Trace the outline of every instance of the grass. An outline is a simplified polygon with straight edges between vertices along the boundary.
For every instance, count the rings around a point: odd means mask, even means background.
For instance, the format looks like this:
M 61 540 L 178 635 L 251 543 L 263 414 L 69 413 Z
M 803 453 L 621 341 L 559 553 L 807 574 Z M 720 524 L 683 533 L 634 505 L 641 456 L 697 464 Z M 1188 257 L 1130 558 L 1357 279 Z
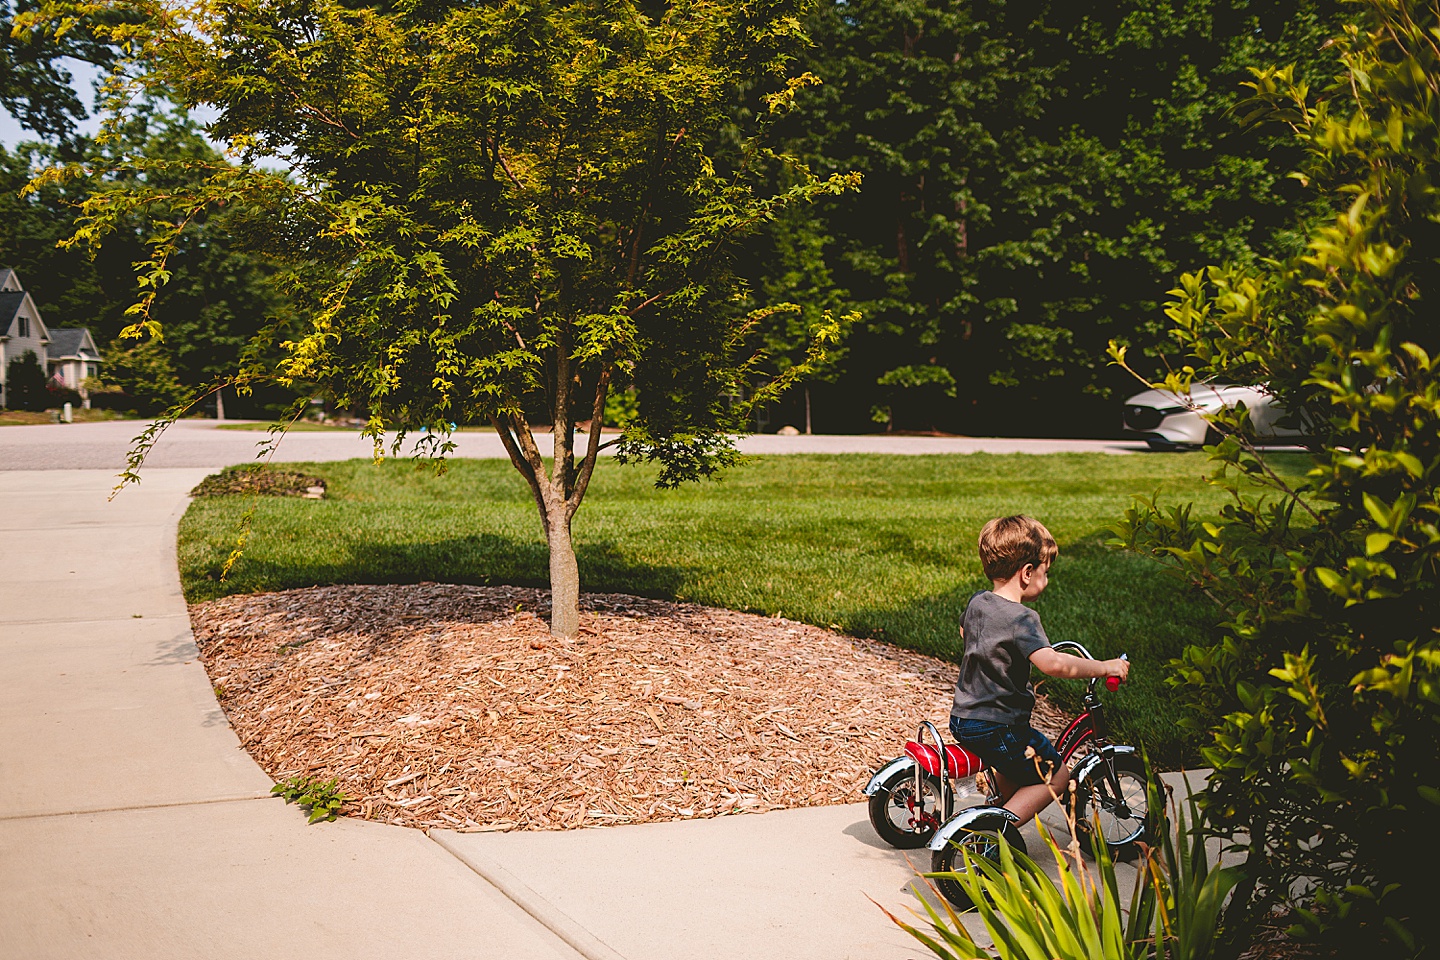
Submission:
M 1212 627 L 1215 609 L 1150 561 L 1104 547 L 1108 529 L 1137 493 L 1197 502 L 1201 509 L 1218 507 L 1223 497 L 1200 480 L 1208 466 L 1203 455 L 970 455 L 933 456 L 784 456 L 757 458 L 718 481 L 658 492 L 649 469 L 601 464 L 574 528 L 583 589 L 677 599 L 810 621 L 953 660 L 961 651 L 956 626 L 971 593 L 986 588 L 974 542 L 985 519 L 1020 511 L 1042 518 L 1062 546 L 1047 593 L 1035 603 L 1052 640 L 1077 639 L 1102 658 L 1127 652 L 1135 665 L 1130 686 L 1107 702 L 1118 727 L 1164 763 L 1184 762 L 1191 754 L 1174 725 L 1180 713 L 1163 682 L 1166 661 Z M 442 477 L 428 466 L 401 461 L 285 465 L 327 480 L 328 500 L 260 499 L 247 551 L 224 583 L 217 579 L 250 498 L 219 497 L 195 500 L 180 526 L 179 554 L 186 595 L 192 602 L 228 594 L 336 583 L 432 581 L 545 585 L 546 551 L 533 501 L 507 461 L 457 460 Z M 1057 681 L 1051 693 L 1072 706 L 1084 688 L 1077 682 Z M 1275 462 L 1289 473 L 1304 470 L 1304 455 L 1277 455 Z M 894 704 L 903 713 L 935 712 L 940 705 Z
M 2 409 L 0 413 L 0 426 L 47 424 L 56 422 L 55 416 L 58 410 L 50 410 L 37 412 Z M 132 419 L 128 416 L 111 410 L 89 409 L 74 407 L 72 413 L 73 421 L 77 423 Z

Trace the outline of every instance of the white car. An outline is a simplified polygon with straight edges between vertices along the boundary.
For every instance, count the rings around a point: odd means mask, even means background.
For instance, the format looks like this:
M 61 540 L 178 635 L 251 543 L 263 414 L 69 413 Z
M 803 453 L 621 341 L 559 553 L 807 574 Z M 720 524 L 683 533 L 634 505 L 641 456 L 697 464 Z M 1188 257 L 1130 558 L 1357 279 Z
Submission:
M 1303 430 L 1278 425 L 1287 412 L 1264 387 L 1198 383 L 1193 385 L 1189 398 L 1164 390 L 1147 390 L 1125 400 L 1123 416 L 1125 433 L 1142 437 L 1153 450 L 1170 450 L 1218 442 L 1219 434 L 1203 415 L 1243 403 L 1248 411 L 1258 439 L 1262 441 L 1304 443 Z

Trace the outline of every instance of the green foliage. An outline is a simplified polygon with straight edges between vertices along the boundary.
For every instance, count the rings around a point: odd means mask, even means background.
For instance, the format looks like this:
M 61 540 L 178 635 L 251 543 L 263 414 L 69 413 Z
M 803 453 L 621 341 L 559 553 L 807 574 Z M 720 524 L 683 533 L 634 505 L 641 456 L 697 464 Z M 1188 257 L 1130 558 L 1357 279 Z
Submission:
M 1157 299 L 1180 265 L 1222 258 L 1245 262 L 1286 249 L 1301 193 L 1268 158 L 1280 138 L 1240 127 L 1232 113 L 1250 63 L 1299 60 L 1299 76 L 1323 78 L 1329 69 L 1319 49 L 1347 12 L 1337 0 L 1205 0 L 1159 3 L 1131 0 L 1105 4 L 852 0 L 822 3 L 810 21 L 815 44 L 803 64 L 824 82 L 800 98 L 785 122 L 794 147 L 817 171 L 858 170 L 866 177 L 861 191 L 822 200 L 819 220 L 778 220 L 754 254 L 761 270 L 754 296 L 795 297 L 819 276 L 840 289 L 865 319 L 850 334 L 837 389 L 829 392 L 828 420 L 861 430 L 871 406 L 888 407 L 898 429 L 1094 431 L 1096 418 L 1114 414 L 1097 396 L 1128 384 L 1100 359 L 1109 337 L 1152 349 L 1165 346 Z
M 774 148 L 769 131 L 813 78 L 792 70 L 794 55 L 807 41 L 799 22 L 805 0 L 683 0 L 660 7 L 634 0 L 403 4 L 370 8 L 331 0 L 287 7 L 262 0 L 167 2 L 153 0 L 54 1 L 22 24 L 41 31 L 124 8 L 137 22 L 101 35 L 128 43 L 127 84 L 117 84 L 113 108 L 122 117 L 134 88 L 218 112 L 209 129 L 243 160 L 170 185 L 170 172 L 194 166 L 139 157 L 125 163 L 145 178 L 87 199 L 74 243 L 96 243 L 136 213 L 160 202 L 178 214 L 152 234 L 128 333 L 161 337 L 165 327 L 153 312 L 193 215 L 218 206 L 233 207 L 251 245 L 286 262 L 282 283 L 308 325 L 292 338 L 268 328 L 253 340 L 258 349 L 283 340 L 280 383 L 311 384 L 339 406 L 367 410 L 378 453 L 388 431 L 476 421 L 494 423 L 534 499 L 551 544 L 558 588 L 575 593 L 568 526 L 588 487 L 601 443 L 596 431 L 578 453 L 574 424 L 601 417 L 610 388 L 634 385 L 639 410 L 617 445 L 620 458 L 657 462 L 664 486 L 712 474 L 725 463 L 748 410 L 806 371 L 803 361 L 768 386 L 752 392 L 754 317 L 740 309 L 733 245 L 791 207 L 856 187 L 853 173 L 821 178 Z M 743 101 L 753 112 L 735 155 L 721 161 L 710 148 L 730 109 Z M 827 317 L 811 332 L 810 355 L 838 337 L 839 321 Z M 572 602 L 560 599 L 551 628 L 567 634 L 578 627 Z M 547 464 L 530 424 L 550 423 L 554 450 Z M 238 371 L 246 383 L 275 371 L 251 356 Z M 77 175 L 68 164 L 41 175 L 36 189 Z M 292 164 L 286 177 L 256 165 L 265 158 Z M 425 448 L 443 454 L 449 446 L 432 433 Z M 782 168 L 787 187 L 770 189 Z
M 9 409 L 28 411 L 43 411 L 49 404 L 49 395 L 47 391 L 47 377 L 34 351 L 28 350 L 18 356 L 11 357 L 6 366 L 6 381 L 5 402 Z
M 64 141 L 73 137 L 76 122 L 88 115 L 72 85 L 73 77 L 66 68 L 66 62 L 80 61 L 99 66 L 109 65 L 114 50 L 88 29 L 72 29 L 61 36 L 45 37 L 13 33 L 9 30 L 13 15 L 33 10 L 36 5 L 28 0 L 0 0 L 0 104 L 24 127 L 48 139 Z
M 136 412 L 145 415 L 155 415 L 184 401 L 193 393 L 177 376 L 169 353 L 160 341 L 151 339 L 140 343 L 117 339 L 105 350 L 103 368 L 107 385 L 117 388 L 125 395 L 124 403 Z
M 308 809 L 308 823 L 313 824 L 320 821 L 334 821 L 347 798 L 340 792 L 338 779 L 321 780 L 309 775 L 296 775 L 275 784 L 270 794 L 284 797 L 287 804 L 295 803 Z
M 995 946 L 989 950 L 979 947 L 950 905 L 942 900 L 944 915 L 923 899 L 929 933 L 891 915 L 891 919 L 943 960 L 1209 960 L 1217 955 L 1216 928 L 1224 901 L 1242 875 L 1236 867 L 1212 869 L 1192 798 L 1187 796 L 1190 817 L 1177 807 L 1175 817 L 1161 816 L 1151 834 L 1164 837 L 1159 849 L 1149 849 L 1137 868 L 1128 909 L 1123 911 L 1114 862 L 1102 843 L 1097 849 L 1093 875 L 1083 858 L 1077 841 L 1063 851 L 1042 824 L 1038 829 L 1058 868 L 1058 884 L 1037 864 L 1001 842 L 999 863 L 988 861 L 964 849 L 966 872 L 925 875 L 951 878 L 967 892 Z M 1167 810 L 1161 784 L 1153 780 L 1148 786 L 1151 811 Z
M 1239 867 L 1212 867 L 1206 843 L 1207 835 L 1187 780 L 1184 804 L 1162 795 L 1162 785 L 1153 779 L 1147 786 L 1149 809 L 1167 811 L 1163 821 L 1150 835 L 1162 838 L 1157 850 L 1151 850 L 1139 865 L 1136 888 L 1127 920 L 1127 938 L 1133 943 L 1148 939 L 1158 960 L 1208 960 L 1220 951 L 1219 924 L 1226 898 L 1245 875 Z
M 123 218 L 101 248 L 66 246 L 81 205 L 98 195 L 150 183 L 157 191 L 173 191 L 227 164 L 193 123 L 180 114 L 141 103 L 132 117 L 102 142 L 82 138 L 59 147 L 31 142 L 0 152 L 0 263 L 15 268 L 50 326 L 88 328 L 105 356 L 102 372 L 108 385 L 125 387 L 125 396 L 105 399 L 107 403 L 153 415 L 220 376 L 233 373 L 247 342 L 273 319 L 286 316 L 286 303 L 268 283 L 276 268 L 265 257 L 240 251 L 234 230 L 239 220 L 229 209 L 193 215 L 185 241 L 169 258 L 167 295 L 152 311 L 167 333 L 166 340 L 119 338 L 128 321 L 124 311 L 136 292 L 134 261 L 147 259 L 147 239 L 183 213 L 162 199 Z M 266 416 L 268 406 L 286 403 L 291 397 L 278 391 L 249 398 L 228 398 L 230 416 Z M 78 156 L 73 178 L 24 191 L 38 169 Z M 147 157 L 159 169 L 143 170 L 128 163 L 131 156 Z M 268 363 L 278 359 L 278 349 L 269 350 Z
M 965 871 L 925 876 L 943 876 L 958 883 L 970 898 L 995 945 L 993 953 L 978 946 L 947 901 L 944 905 L 946 914 L 942 917 L 928 901 L 923 901 L 935 938 L 892 916 L 894 921 L 943 960 L 1112 960 L 1140 960 L 1147 955 L 1126 934 L 1113 862 L 1102 843 L 1097 851 L 1097 877 L 1089 873 L 1076 843 L 1068 852 L 1061 851 L 1047 828 L 1039 826 L 1041 838 L 1057 864 L 1059 883 L 1054 882 L 1039 865 L 1000 841 L 998 863 L 963 849 Z
M 1440 790 L 1440 505 L 1440 368 L 1440 338 L 1429 299 L 1440 294 L 1440 63 L 1440 6 L 1433 1 L 1372 0 L 1366 25 L 1346 31 L 1334 45 L 1344 72 L 1318 96 L 1288 68 L 1255 72 L 1255 112 L 1289 124 L 1310 158 L 1299 178 L 1334 208 L 1315 226 L 1304 254 L 1259 269 L 1217 268 L 1185 276 L 1167 311 L 1183 360 L 1163 384 L 1182 393 L 1199 377 L 1268 384 L 1324 451 L 1299 484 L 1271 473 L 1271 459 L 1253 447 L 1247 412 L 1219 417 L 1213 482 L 1233 497 L 1217 518 L 1144 502 L 1128 512 L 1121 540 L 1170 564 L 1221 604 L 1227 616 L 1219 642 L 1190 647 L 1175 665 L 1175 682 L 1210 741 L 1203 754 L 1216 769 L 1203 802 L 1208 825 L 1247 851 L 1246 877 L 1228 918 L 1231 931 L 1308 886 L 1315 897 L 1298 905 L 1305 926 L 1345 952 L 1408 957 L 1440 942 L 1423 870 L 1440 859 L 1440 837 L 1433 827 Z M 1269 487 L 1264 498 L 1241 492 L 1242 482 Z

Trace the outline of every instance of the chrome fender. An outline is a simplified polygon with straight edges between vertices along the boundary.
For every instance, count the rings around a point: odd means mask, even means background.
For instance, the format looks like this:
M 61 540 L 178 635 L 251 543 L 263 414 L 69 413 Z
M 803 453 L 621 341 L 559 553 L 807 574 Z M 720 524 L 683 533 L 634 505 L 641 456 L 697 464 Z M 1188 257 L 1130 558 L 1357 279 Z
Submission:
M 987 829 L 983 821 L 989 821 L 993 824 L 994 818 L 999 817 L 1013 824 L 1019 823 L 1019 818 L 1009 810 L 999 806 L 983 805 L 965 809 L 941 826 L 935 833 L 927 845 L 928 849 L 935 851 L 943 850 L 956 834 L 975 829 Z
M 1126 745 L 1109 745 L 1087 756 L 1072 773 L 1077 789 L 1081 789 L 1098 772 L 1097 768 L 1101 767 L 1107 757 L 1117 757 L 1123 755 L 1133 755 L 1138 752 L 1134 747 Z
M 864 795 L 871 796 L 878 792 L 883 784 L 897 773 L 908 770 L 913 771 L 915 764 L 915 760 L 907 755 L 892 760 L 874 774 L 863 791 Z

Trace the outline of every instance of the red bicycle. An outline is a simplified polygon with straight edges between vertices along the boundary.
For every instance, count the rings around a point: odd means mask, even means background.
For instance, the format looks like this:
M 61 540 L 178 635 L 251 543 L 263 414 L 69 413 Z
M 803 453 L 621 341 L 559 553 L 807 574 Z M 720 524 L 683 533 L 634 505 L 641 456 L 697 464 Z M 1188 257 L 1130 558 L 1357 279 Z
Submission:
M 1018 819 L 1001 805 L 981 758 L 956 744 L 945 745 L 935 724 L 923 722 L 914 740 L 906 743 L 904 753 L 877 770 L 863 791 L 869 798 L 869 818 L 879 837 L 900 849 L 931 848 L 933 871 L 951 872 L 964 867 L 962 848 L 994 860 L 1001 836 L 1023 853 L 1026 846 L 1016 827 Z M 1085 836 L 1096 830 L 1115 860 L 1131 858 L 1146 835 L 1148 812 L 1146 786 L 1149 772 L 1135 747 L 1111 742 L 1096 678 L 1089 681 L 1082 712 L 1072 720 L 1055 746 L 1073 774 L 1073 823 Z M 971 905 L 957 883 L 936 878 L 941 892 L 957 906 Z M 1095 659 L 1084 646 L 1071 640 L 1054 644 L 1055 650 L 1076 652 L 1087 659 Z M 958 800 L 979 792 L 985 802 L 957 811 Z M 1118 689 L 1119 678 L 1109 677 L 1104 684 L 1111 693 Z M 927 731 L 935 745 L 924 743 Z M 959 782 L 974 777 L 974 786 Z

